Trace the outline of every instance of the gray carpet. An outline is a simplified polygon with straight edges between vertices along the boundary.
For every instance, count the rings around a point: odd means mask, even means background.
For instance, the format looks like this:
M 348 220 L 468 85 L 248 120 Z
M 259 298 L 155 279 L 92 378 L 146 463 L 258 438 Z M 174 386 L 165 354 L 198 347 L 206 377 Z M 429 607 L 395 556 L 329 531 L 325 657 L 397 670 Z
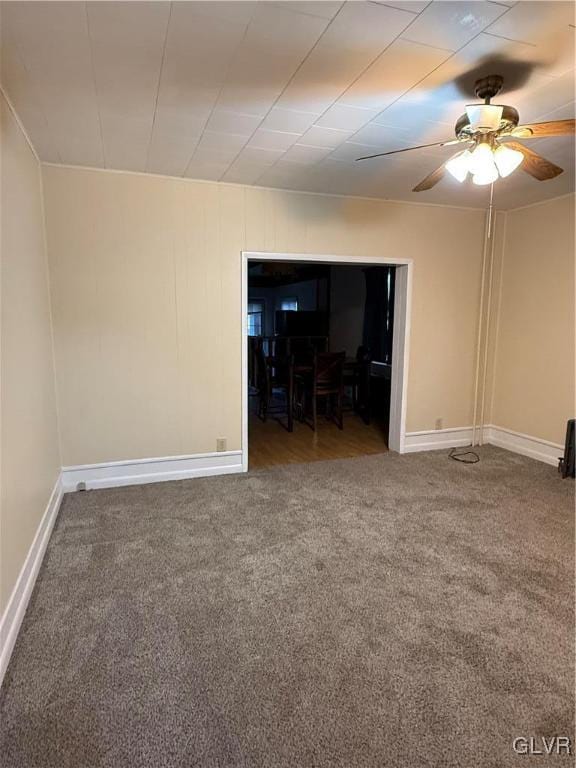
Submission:
M 560 479 L 554 468 L 487 446 L 478 465 L 466 466 L 450 461 L 444 453 L 375 456 L 278 468 L 233 476 L 73 494 L 65 498 L 0 696 L 0 762 L 3 768 L 114 768 L 216 766 L 368 767 L 573 765 L 573 758 L 516 756 L 511 748 L 514 737 L 573 735 L 574 629 L 574 483 Z

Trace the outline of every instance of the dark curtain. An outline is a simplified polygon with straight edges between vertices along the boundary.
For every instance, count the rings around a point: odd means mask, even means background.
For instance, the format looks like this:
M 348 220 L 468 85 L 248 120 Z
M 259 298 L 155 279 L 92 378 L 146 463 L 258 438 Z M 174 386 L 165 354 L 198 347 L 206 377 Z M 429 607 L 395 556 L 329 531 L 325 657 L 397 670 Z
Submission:
M 372 360 L 380 362 L 391 363 L 392 359 L 392 349 L 394 302 L 395 267 L 388 267 L 377 266 L 364 269 L 366 284 L 366 294 L 363 330 L 363 345 L 368 348 Z

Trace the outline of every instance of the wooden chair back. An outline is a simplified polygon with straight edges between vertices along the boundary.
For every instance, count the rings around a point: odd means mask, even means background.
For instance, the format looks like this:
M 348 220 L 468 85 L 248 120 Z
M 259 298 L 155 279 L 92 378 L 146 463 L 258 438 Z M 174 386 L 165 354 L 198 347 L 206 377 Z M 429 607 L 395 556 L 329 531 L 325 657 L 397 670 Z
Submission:
M 313 384 L 316 391 L 327 392 L 339 392 L 343 385 L 343 376 L 345 356 L 345 352 L 340 352 L 336 353 L 318 353 L 314 356 L 313 371 Z

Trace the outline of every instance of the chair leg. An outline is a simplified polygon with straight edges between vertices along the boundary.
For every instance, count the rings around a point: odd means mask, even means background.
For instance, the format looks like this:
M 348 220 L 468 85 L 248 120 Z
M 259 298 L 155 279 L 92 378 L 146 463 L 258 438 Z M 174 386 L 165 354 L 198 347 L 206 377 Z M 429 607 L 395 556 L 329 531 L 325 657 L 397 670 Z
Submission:
M 364 375 L 363 392 L 362 417 L 365 424 L 368 425 L 370 424 L 370 377 L 368 372 Z
M 295 401 L 296 417 L 301 424 L 305 421 L 305 396 L 304 389 L 302 385 L 297 383 L 295 389 Z
M 288 431 L 293 432 L 294 403 L 293 381 L 292 374 L 290 374 L 289 379 L 287 394 L 287 409 Z
M 340 430 L 344 429 L 343 428 L 343 393 L 340 389 L 337 396 L 337 415 L 338 421 L 337 423 Z
M 263 422 L 267 422 L 268 413 L 271 397 L 271 393 L 267 387 L 263 394 L 261 402 L 261 418 Z
M 312 396 L 312 425 L 313 431 L 316 431 L 317 425 L 317 396 L 315 391 Z

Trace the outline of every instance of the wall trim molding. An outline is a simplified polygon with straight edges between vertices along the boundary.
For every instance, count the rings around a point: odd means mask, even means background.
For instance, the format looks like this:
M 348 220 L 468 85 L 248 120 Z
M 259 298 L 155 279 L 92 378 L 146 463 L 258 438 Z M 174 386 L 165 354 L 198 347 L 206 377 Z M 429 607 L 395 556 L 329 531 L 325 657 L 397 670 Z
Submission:
M 75 491 L 79 482 L 86 482 L 86 488 L 105 488 L 242 472 L 242 450 L 190 455 L 139 459 L 68 467 L 64 467 L 59 474 L 3 614 L 0 620 L 0 686 L 4 677 L 46 550 L 60 507 L 64 493 Z
M 422 202 L 405 199 L 388 198 L 359 195 L 284 188 L 198 178 L 123 169 L 102 167 L 40 160 L 31 142 L 27 136 L 30 145 L 40 164 L 45 167 L 63 169 L 138 176 L 183 182 L 213 185 L 224 187 L 251 189 L 293 194 L 345 199 L 363 200 L 363 201 L 422 207 L 451 209 L 465 211 L 485 212 L 486 208 L 482 206 L 469 206 L 444 203 Z M 504 214 L 529 208 L 573 196 L 575 192 L 567 192 L 551 198 L 547 198 L 511 208 L 494 208 L 495 212 Z M 11 104 L 11 109 L 21 125 L 21 121 Z M 0 91 L 4 94 L 8 103 L 10 103 L 4 91 L 0 87 Z
M 31 140 L 29 135 L 24 126 L 22 121 L 6 91 L 0 83 L 0 94 L 4 99 L 18 126 L 27 143 L 39 166 L 41 166 L 42 162 Z
M 409 432 L 405 434 L 404 452 L 407 453 L 423 451 L 449 449 L 455 447 L 471 446 L 472 436 L 472 426 L 468 427 L 448 428 L 443 429 Z
M 243 472 L 243 456 L 241 450 L 231 451 L 126 460 L 94 464 L 62 467 L 62 485 L 64 493 L 76 491 L 79 483 L 85 483 L 85 489 L 109 488 L 130 485 L 170 481 L 225 474 Z
M 64 493 L 75 491 L 79 482 L 84 482 L 87 489 L 116 487 L 235 473 L 246 471 L 243 450 L 119 461 L 104 463 L 64 467 L 57 479 L 29 550 L 5 610 L 0 620 L 0 685 L 3 679 L 37 578 Z M 563 449 L 561 444 L 493 425 L 485 425 L 482 429 L 483 441 L 516 453 L 556 466 Z M 428 430 L 405 433 L 404 453 L 470 446 L 472 437 L 472 426 L 437 430 Z
M 574 196 L 574 190 L 566 193 L 554 197 L 548 198 L 530 203 L 513 208 L 507 209 L 503 212 L 509 213 L 519 211 L 557 201 L 566 198 Z
M 563 455 L 564 445 L 494 425 L 485 425 L 482 431 L 484 441 L 491 444 L 557 467 L 559 457 Z
M 109 168 L 42 161 L 43 166 L 70 170 L 93 171 L 104 173 L 143 176 L 148 178 L 170 180 L 188 183 L 196 183 L 214 185 L 221 187 L 227 187 L 260 190 L 270 191 L 278 193 L 284 193 L 344 199 L 353 199 L 381 203 L 385 203 L 423 207 L 444 208 L 466 211 L 485 211 L 485 207 L 459 205 L 387 198 L 314 191 L 283 188 L 197 178 L 154 173 L 147 171 L 136 171 L 123 169 Z
M 563 454 L 564 448 L 562 444 L 557 443 L 494 425 L 489 424 L 482 427 L 477 427 L 476 433 L 482 436 L 482 442 L 487 443 L 526 456 L 557 467 L 559 457 Z M 453 428 L 438 430 L 429 430 L 406 433 L 404 453 L 414 452 L 433 450 L 447 450 L 453 447 L 464 447 L 471 446 L 472 440 L 472 426 L 467 427 Z
M 3 679 L 27 608 L 61 503 L 63 495 L 61 478 L 59 474 L 23 564 L 4 612 L 0 620 L 0 686 Z

